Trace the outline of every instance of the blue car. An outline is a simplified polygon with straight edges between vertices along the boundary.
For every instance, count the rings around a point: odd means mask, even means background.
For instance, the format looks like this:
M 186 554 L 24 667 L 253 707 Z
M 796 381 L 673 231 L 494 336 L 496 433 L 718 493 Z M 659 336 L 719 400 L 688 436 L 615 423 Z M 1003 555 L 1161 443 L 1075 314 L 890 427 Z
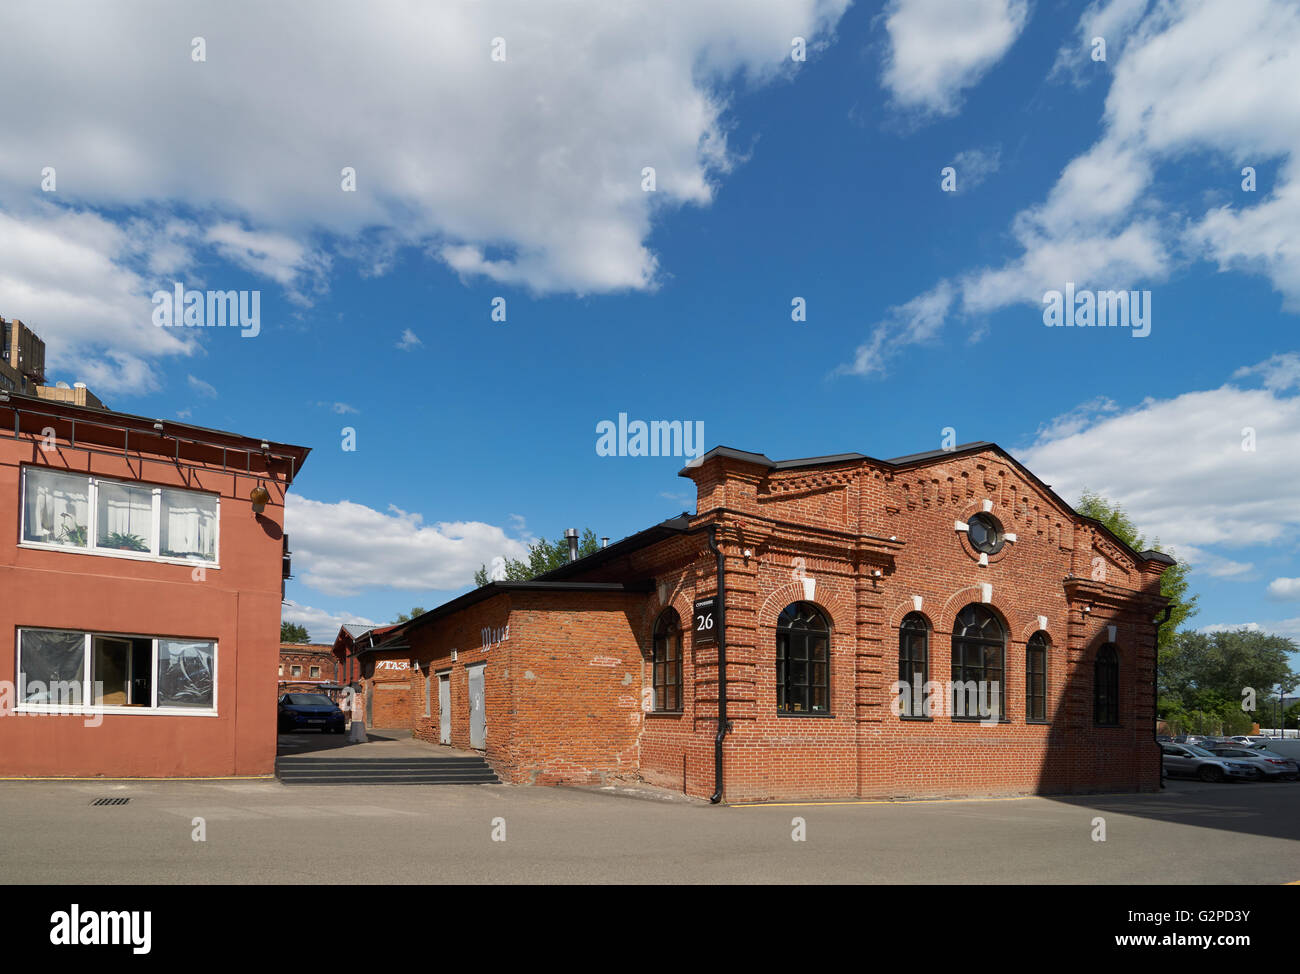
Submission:
M 345 717 L 339 707 L 326 695 L 314 693 L 288 693 L 280 697 L 278 711 L 278 729 L 280 733 L 304 729 L 316 729 L 322 732 L 343 733 L 345 729 Z

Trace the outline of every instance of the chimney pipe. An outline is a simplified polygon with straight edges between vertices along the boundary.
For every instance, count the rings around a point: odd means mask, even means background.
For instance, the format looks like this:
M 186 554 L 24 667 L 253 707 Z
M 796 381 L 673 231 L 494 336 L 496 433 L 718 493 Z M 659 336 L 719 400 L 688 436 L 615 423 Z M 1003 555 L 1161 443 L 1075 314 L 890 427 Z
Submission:
M 606 548 L 610 540 L 610 537 L 602 537 L 600 540 L 601 544 L 601 548 Z
M 578 531 L 574 528 L 570 528 L 565 530 L 565 536 L 568 541 L 570 563 L 578 559 Z

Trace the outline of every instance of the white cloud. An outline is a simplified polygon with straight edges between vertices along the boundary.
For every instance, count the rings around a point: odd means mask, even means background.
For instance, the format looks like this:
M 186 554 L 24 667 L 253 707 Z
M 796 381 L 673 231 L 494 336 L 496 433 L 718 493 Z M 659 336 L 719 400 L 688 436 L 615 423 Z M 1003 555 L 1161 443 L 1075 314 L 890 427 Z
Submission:
M 318 502 L 290 492 L 286 507 L 286 532 L 291 534 L 300 583 L 335 597 L 350 596 L 365 589 L 384 588 L 418 591 L 453 590 L 472 584 L 474 572 L 483 564 L 493 564 L 495 558 L 524 558 L 528 547 L 521 540 L 508 536 L 502 528 L 481 522 L 441 522 L 425 525 L 422 516 L 392 507 L 385 513 L 347 500 L 334 503 Z
M 973 148 L 960 152 L 954 157 L 953 166 L 956 172 L 956 192 L 960 193 L 975 188 L 991 175 L 997 172 L 1000 167 L 1001 151 L 999 145 L 981 148 Z
M 883 15 L 890 46 L 882 70 L 882 82 L 900 107 L 941 115 L 955 115 L 960 105 L 961 92 L 977 83 L 991 67 L 1000 60 L 1022 32 L 1029 15 L 1028 0 L 891 0 Z
M 305 627 L 312 642 L 332 644 L 342 625 L 351 624 L 374 626 L 384 624 L 365 617 L 345 612 L 332 612 L 328 610 L 293 604 L 286 604 L 282 611 L 282 621 L 299 624 Z
M 1053 77 L 1069 73 L 1077 83 L 1086 80 L 1090 68 L 1095 72 L 1101 62 L 1092 61 L 1093 39 L 1099 36 L 1105 40 L 1107 64 L 1113 61 L 1126 45 L 1133 29 L 1148 9 L 1150 0 L 1094 0 L 1082 14 L 1076 28 L 1076 40 L 1061 47 L 1052 70 Z
M 408 350 L 423 345 L 422 340 L 409 328 L 404 330 L 400 339 L 397 343 L 395 347 L 402 350 Z
M 966 315 L 983 315 L 1018 304 L 1041 305 L 1044 293 L 1070 282 L 1090 290 L 1131 290 L 1163 280 L 1198 256 L 1216 262 L 1221 267 L 1265 274 L 1291 311 L 1300 306 L 1300 138 L 1300 16 L 1300 7 L 1282 0 L 1244 0 L 1234 4 L 1190 0 L 1171 0 L 1153 5 L 1142 20 L 1138 4 L 1095 4 L 1083 22 L 1100 17 L 1126 37 L 1118 55 L 1108 50 L 1113 80 L 1106 99 L 1101 134 L 1090 148 L 1066 164 L 1046 200 L 1017 214 L 1011 231 L 1022 252 L 1001 264 L 954 275 L 961 300 L 952 307 Z M 1152 193 L 1157 167 L 1208 153 L 1237 167 L 1279 160 L 1277 183 L 1260 201 L 1242 192 L 1242 206 L 1218 206 L 1190 220 Z M 909 342 L 908 328 L 876 329 L 869 344 L 879 361 Z M 932 335 L 946 324 L 941 320 L 926 325 Z M 1213 185 L 1220 185 L 1222 166 L 1215 166 Z
M 151 321 L 152 305 L 146 293 L 155 289 L 140 268 L 139 237 L 93 213 L 77 213 L 42 204 L 19 213 L 0 210 L 0 315 L 22 320 L 47 342 L 47 372 L 86 382 L 98 394 L 122 391 L 147 392 L 157 387 L 149 362 L 157 358 L 191 355 L 195 347 L 182 330 L 156 328 Z
M 645 245 L 654 208 L 708 203 L 730 157 L 723 121 L 726 84 L 742 78 L 754 86 L 791 73 L 790 38 L 824 39 L 837 23 L 849 0 L 674 0 L 653 4 L 495 2 L 431 4 L 397 0 L 343 6 L 324 17 L 309 0 L 286 0 L 272 8 L 249 0 L 207 6 L 198 24 L 192 10 L 137 1 L 112 5 L 69 3 L 60 17 L 43 7 L 9 4 L 0 9 L 0 36 L 6 37 L 6 72 L 42 78 L 24 97 L 0 103 L 0 185 L 26 188 L 51 160 L 61 166 L 60 198 L 73 204 L 147 209 L 173 199 L 216 219 L 202 237 L 239 264 L 287 285 L 321 270 L 319 242 L 389 229 L 464 272 L 542 290 L 602 291 L 651 286 L 657 262 Z M 190 60 L 190 38 L 201 30 L 207 42 L 207 61 Z M 645 165 L 657 168 L 657 192 L 640 189 Z M 343 167 L 355 169 L 356 192 L 342 191 Z M 506 39 L 506 61 L 490 58 L 496 36 Z
M 1246 378 L 1252 375 L 1261 375 L 1264 387 L 1276 391 L 1281 391 L 1300 386 L 1300 353 L 1281 353 L 1254 366 L 1240 368 L 1233 373 L 1233 377 L 1239 379 Z
M 923 343 L 934 337 L 941 327 L 953 303 L 954 288 L 944 280 L 932 290 L 902 305 L 890 308 L 887 317 L 875 325 L 870 339 L 856 349 L 853 362 L 839 367 L 836 372 L 862 375 L 883 374 L 888 359 L 904 346 Z
M 1270 597 L 1282 601 L 1289 601 L 1300 600 L 1300 578 L 1279 577 L 1273 580 L 1268 587 Z
M 1021 460 L 1069 502 L 1088 487 L 1119 503 L 1142 530 L 1148 543 L 1158 540 L 1208 574 L 1223 578 L 1249 577 L 1254 566 L 1231 557 L 1232 551 L 1288 541 L 1300 528 L 1300 395 L 1287 395 L 1271 389 L 1253 389 L 1227 384 L 1217 389 L 1188 392 L 1169 399 L 1148 399 L 1128 410 L 1096 412 L 1092 418 L 1051 425 L 1031 447 L 1018 453 Z M 1243 450 L 1243 428 L 1255 430 L 1255 450 Z
M 196 393 L 205 397 L 214 398 L 218 395 L 216 388 L 208 382 L 202 380 L 191 374 L 187 376 L 187 381 L 190 388 Z
M 353 414 L 360 412 L 354 407 L 349 404 L 342 402 L 331 402 L 317 401 L 316 406 L 328 408 L 333 412 L 340 415 Z

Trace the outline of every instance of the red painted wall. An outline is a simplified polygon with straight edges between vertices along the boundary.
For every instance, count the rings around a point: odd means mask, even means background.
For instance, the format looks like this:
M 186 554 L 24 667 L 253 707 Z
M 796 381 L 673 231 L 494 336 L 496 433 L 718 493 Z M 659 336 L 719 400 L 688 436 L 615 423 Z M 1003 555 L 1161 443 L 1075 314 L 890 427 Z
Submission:
M 43 451 L 38 441 L 0 436 L 0 627 L 0 681 L 16 682 L 16 628 L 40 627 L 217 641 L 217 716 L 169 716 L 143 712 L 87 716 L 12 713 L 12 690 L 0 722 L 0 774 L 10 776 L 219 776 L 272 774 L 275 760 L 284 484 L 266 478 L 221 472 L 218 462 L 197 473 L 180 469 L 168 460 L 135 455 L 130 461 L 72 448 L 62 426 L 56 450 Z M 219 568 L 207 567 L 196 579 L 194 567 L 72 552 L 20 548 L 20 464 L 30 464 L 152 485 L 181 487 L 219 493 Z M 271 503 L 255 518 L 247 495 L 260 482 L 271 491 Z

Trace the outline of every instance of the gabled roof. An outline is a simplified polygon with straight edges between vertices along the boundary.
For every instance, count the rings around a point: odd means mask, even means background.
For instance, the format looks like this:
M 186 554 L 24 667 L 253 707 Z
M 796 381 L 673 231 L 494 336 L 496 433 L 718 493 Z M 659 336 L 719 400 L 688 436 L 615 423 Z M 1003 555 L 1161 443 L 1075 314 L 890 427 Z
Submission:
M 679 471 L 679 476 L 691 477 L 692 471 L 711 458 L 720 457 L 751 463 L 774 471 L 806 467 L 825 466 L 848 462 L 865 462 L 896 470 L 927 465 L 974 453 L 986 451 L 995 453 L 1012 465 L 1070 515 L 1099 529 L 1123 550 L 1140 560 L 1176 564 L 1172 556 L 1150 549 L 1139 553 L 1116 535 L 1101 521 L 1081 514 L 1007 451 L 991 441 L 976 441 L 957 446 L 949 450 L 934 450 L 881 460 L 857 453 L 846 453 L 794 460 L 774 461 L 765 455 L 721 446 L 714 448 Z

